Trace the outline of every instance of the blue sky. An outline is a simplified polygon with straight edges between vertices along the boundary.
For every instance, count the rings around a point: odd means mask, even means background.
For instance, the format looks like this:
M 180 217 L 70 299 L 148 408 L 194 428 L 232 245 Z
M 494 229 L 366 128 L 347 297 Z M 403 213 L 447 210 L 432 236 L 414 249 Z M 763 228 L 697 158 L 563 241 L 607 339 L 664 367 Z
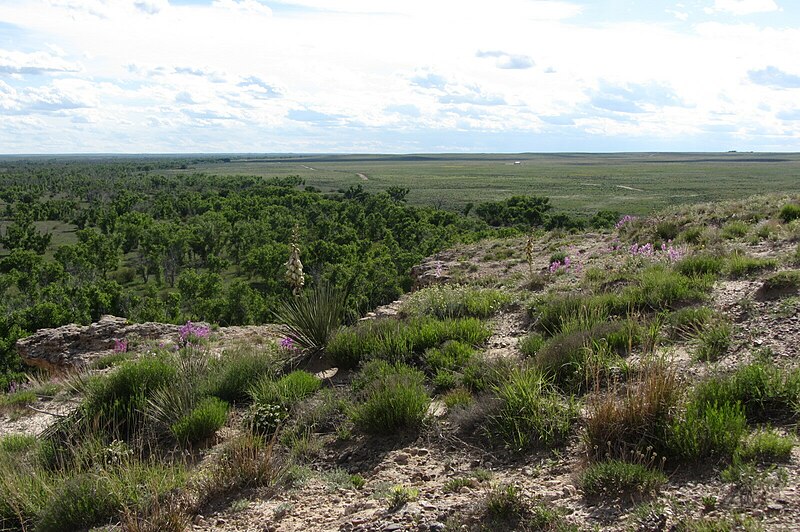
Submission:
M 674 151 L 800 151 L 800 2 L 785 0 L 496 0 L 482 3 L 447 0 L 85 0 L 0 0 L 0 153 L 363 152 Z

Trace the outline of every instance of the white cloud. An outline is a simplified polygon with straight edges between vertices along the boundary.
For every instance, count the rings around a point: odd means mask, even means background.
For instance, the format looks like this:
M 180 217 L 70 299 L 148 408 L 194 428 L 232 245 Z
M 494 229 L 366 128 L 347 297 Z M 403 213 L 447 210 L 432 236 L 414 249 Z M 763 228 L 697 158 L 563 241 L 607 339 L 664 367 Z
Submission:
M 704 10 L 708 13 L 713 13 L 720 12 L 732 14 L 738 16 L 777 11 L 779 7 L 774 0 L 715 0 L 713 6 Z
M 66 72 L 77 72 L 81 69 L 78 64 L 71 63 L 61 58 L 46 52 L 38 52 L 28 53 L 4 50 L 0 49 L 0 75 L 5 74 L 36 74 Z
M 212 5 L 217 8 L 231 10 L 260 15 L 268 16 L 272 16 L 272 10 L 266 5 L 257 0 L 214 0 Z

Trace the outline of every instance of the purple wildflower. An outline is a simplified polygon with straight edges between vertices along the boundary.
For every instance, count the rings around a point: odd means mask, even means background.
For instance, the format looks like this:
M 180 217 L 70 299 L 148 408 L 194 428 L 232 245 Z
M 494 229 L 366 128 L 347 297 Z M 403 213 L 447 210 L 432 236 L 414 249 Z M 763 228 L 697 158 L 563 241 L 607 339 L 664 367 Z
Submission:
M 615 227 L 618 231 L 620 229 L 625 225 L 633 221 L 637 218 L 636 217 L 629 215 L 625 215 L 616 223 Z
M 295 349 L 295 344 L 294 340 L 290 337 L 286 337 L 281 340 L 279 344 L 282 349 L 289 351 L 291 351 Z
M 443 265 L 442 261 L 437 261 L 436 266 L 435 273 L 435 277 L 438 278 L 442 276 L 443 270 Z
M 118 339 L 114 338 L 114 353 L 126 353 L 128 350 L 128 343 L 127 339 Z

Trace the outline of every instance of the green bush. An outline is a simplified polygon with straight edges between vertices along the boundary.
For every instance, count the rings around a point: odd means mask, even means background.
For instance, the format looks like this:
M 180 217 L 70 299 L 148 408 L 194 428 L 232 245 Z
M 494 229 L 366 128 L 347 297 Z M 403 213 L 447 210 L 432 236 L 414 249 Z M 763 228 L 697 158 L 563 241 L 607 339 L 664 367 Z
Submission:
M 200 402 L 191 412 L 172 425 L 171 431 L 181 445 L 195 445 L 206 441 L 214 435 L 218 429 L 224 425 L 227 419 L 228 404 L 215 397 L 208 397 Z
M 721 234 L 723 238 L 730 240 L 746 236 L 749 231 L 750 227 L 747 223 L 739 220 L 735 220 L 723 225 Z
M 591 464 L 580 476 L 579 482 L 585 494 L 589 496 L 604 496 L 619 497 L 625 495 L 635 494 L 642 495 L 652 493 L 658 490 L 667 480 L 666 476 L 659 471 L 651 469 L 640 464 L 627 462 L 619 460 L 608 460 Z
M 768 294 L 787 292 L 797 292 L 800 288 L 800 270 L 788 270 L 775 273 L 765 279 L 761 288 L 761 292 Z
M 742 405 L 748 420 L 752 422 L 778 421 L 792 419 L 798 414 L 797 409 L 800 399 L 800 370 L 786 372 L 768 362 L 755 362 L 738 368 L 729 376 L 715 376 L 699 384 L 694 393 L 696 401 L 711 404 Z
M 431 348 L 426 351 L 424 356 L 426 364 L 431 372 L 436 372 L 440 370 L 455 370 L 463 368 L 475 355 L 475 349 L 469 344 L 458 341 L 449 341 L 438 348 Z
M 249 399 L 248 390 L 257 382 L 264 377 L 276 376 L 280 363 L 273 349 L 262 351 L 242 348 L 233 350 L 225 350 L 220 357 L 211 361 L 208 373 L 209 377 L 206 386 L 208 393 L 230 403 L 242 402 Z
M 744 277 L 759 273 L 766 270 L 772 270 L 777 268 L 778 264 L 777 260 L 773 259 L 760 258 L 750 257 L 740 253 L 734 253 L 728 259 L 726 269 L 729 276 L 733 278 L 737 278 Z
M 495 487 L 487 496 L 485 503 L 487 517 L 492 521 L 509 521 L 523 517 L 527 510 L 527 506 L 523 498 L 520 490 L 514 485 L 501 485 Z
M 517 452 L 538 445 L 551 447 L 562 444 L 567 438 L 578 415 L 578 406 L 573 398 L 563 396 L 557 392 L 542 372 L 534 369 L 512 371 L 506 382 L 496 385 L 493 390 L 500 402 L 499 410 L 489 418 L 486 428 L 491 436 L 500 440 L 510 449 Z
M 704 232 L 704 228 L 699 226 L 691 226 L 682 231 L 677 238 L 678 241 L 684 242 L 688 244 L 697 244 L 701 242 Z
M 702 330 L 697 337 L 698 344 L 696 351 L 696 355 L 699 360 L 709 362 L 713 362 L 718 360 L 723 357 L 730 347 L 731 343 L 732 328 L 729 322 L 719 321 L 709 325 Z
M 673 240 L 677 237 L 680 232 L 680 229 L 677 223 L 670 221 L 662 221 L 657 224 L 655 230 L 655 236 L 659 239 L 663 241 L 669 241 Z
M 788 223 L 792 221 L 800 218 L 800 204 L 792 203 L 788 203 L 782 207 L 779 216 L 784 223 Z
M 522 354 L 527 357 L 532 357 L 536 355 L 540 349 L 544 346 L 545 342 L 544 338 L 538 333 L 529 334 L 519 341 L 518 347 Z
M 115 371 L 106 376 L 90 380 L 87 387 L 86 396 L 81 406 L 83 418 L 93 424 L 124 438 L 130 437 L 141 421 L 141 415 L 146 405 L 147 398 L 156 390 L 173 382 L 177 374 L 176 367 L 167 360 L 157 357 L 146 357 L 133 361 L 125 362 Z
M 442 399 L 449 411 L 460 407 L 465 407 L 474 403 L 474 399 L 471 393 L 466 388 L 456 388 L 451 390 L 446 394 L 444 395 Z
M 743 408 L 738 404 L 720 403 L 711 403 L 695 400 L 687 405 L 682 416 L 672 422 L 667 437 L 667 447 L 678 457 L 691 461 L 709 458 L 727 460 L 731 458 L 739 446 L 746 429 L 747 420 Z
M 356 406 L 352 414 L 353 421 L 358 428 L 370 434 L 393 434 L 406 429 L 414 429 L 420 426 L 426 415 L 430 401 L 424 386 L 424 374 L 407 366 L 401 365 L 391 365 L 381 361 L 376 361 L 367 365 L 362 372 L 361 379 L 355 387 L 361 400 Z
M 41 511 L 36 528 L 39 532 L 61 532 L 65 530 L 76 530 L 87 529 L 108 523 L 116 516 L 122 507 L 123 502 L 113 490 L 109 479 L 93 473 L 84 473 L 76 476 L 66 481 L 61 487 L 50 499 Z
M 301 400 L 319 390 L 322 384 L 320 379 L 306 371 L 295 371 L 276 380 L 266 377 L 257 382 L 250 390 L 250 394 L 254 403 L 263 405 L 268 404 L 277 404 L 288 410 Z
M 741 447 L 737 450 L 737 455 L 741 460 L 750 461 L 769 462 L 790 461 L 792 451 L 795 445 L 795 440 L 790 436 L 783 436 L 773 430 L 760 430 L 752 434 L 743 441 Z
M 28 434 L 10 434 L 0 438 L 0 451 L 8 453 L 22 453 L 32 449 L 37 445 L 38 441 L 34 435 Z
M 454 340 L 475 346 L 484 342 L 491 334 L 490 329 L 477 318 L 465 318 L 449 320 L 439 320 L 431 318 L 419 318 L 407 321 L 389 320 L 372 320 L 341 331 L 333 337 L 327 348 L 327 353 L 338 367 L 351 368 L 356 366 L 362 361 L 376 358 L 398 363 L 408 363 L 415 356 L 421 355 L 426 349 L 440 346 L 445 342 Z
M 401 308 L 401 314 L 411 317 L 434 317 L 440 319 L 450 319 L 468 317 L 480 318 L 484 319 L 490 317 L 512 301 L 511 295 L 504 291 L 493 289 L 485 289 L 462 286 L 437 285 L 414 292 L 406 301 Z
M 675 265 L 675 270 L 685 276 L 691 276 L 711 274 L 716 276 L 720 274 L 723 268 L 724 262 L 723 258 L 715 255 L 703 254 L 695 254 L 684 258 Z
M 638 310 L 663 310 L 671 308 L 679 304 L 703 300 L 714 285 L 713 275 L 700 275 L 688 277 L 659 265 L 645 269 L 638 277 L 637 284 L 625 290 L 625 296 L 628 302 L 628 307 L 632 307 Z

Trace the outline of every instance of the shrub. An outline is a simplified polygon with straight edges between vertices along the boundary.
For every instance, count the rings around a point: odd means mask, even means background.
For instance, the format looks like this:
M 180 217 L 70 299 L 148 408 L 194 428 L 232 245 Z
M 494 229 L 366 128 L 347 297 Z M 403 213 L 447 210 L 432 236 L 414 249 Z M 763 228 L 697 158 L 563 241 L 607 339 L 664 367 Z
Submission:
M 788 223 L 792 221 L 800 218 L 800 205 L 795 203 L 788 203 L 782 207 L 779 216 L 784 223 Z
M 6 408 L 15 409 L 21 409 L 30 404 L 35 403 L 38 399 L 38 397 L 34 391 L 30 390 L 22 390 L 16 392 L 4 395 L 0 395 L 0 409 Z
M 642 495 L 657 491 L 667 480 L 664 474 L 659 471 L 650 469 L 641 464 L 627 462 L 619 460 L 608 460 L 591 464 L 581 475 L 579 482 L 585 494 L 589 496 L 595 496 L 606 495 L 616 497 L 628 494 L 635 494 Z
M 677 240 L 683 242 L 690 244 L 697 244 L 701 242 L 703 235 L 704 229 L 699 226 L 692 226 L 688 227 L 678 235 Z
M 520 451 L 536 445 L 557 446 L 565 441 L 578 414 L 578 408 L 574 399 L 561 396 L 553 387 L 541 371 L 530 369 L 511 371 L 507 382 L 494 386 L 494 392 L 500 401 L 499 411 L 490 417 L 486 428 L 490 435 L 499 439 L 509 448 L 514 451 Z
M 680 228 L 675 222 L 669 221 L 662 221 L 657 224 L 655 229 L 655 233 L 657 238 L 663 241 L 668 241 L 673 240 L 677 237 L 680 232 Z
M 466 317 L 487 318 L 511 302 L 511 295 L 500 290 L 475 288 L 462 286 L 446 286 L 440 285 L 422 289 L 413 293 L 403 305 L 401 309 L 401 314 L 411 317 L 434 317 L 440 319 L 450 319 Z
M 333 334 L 341 327 L 347 316 L 347 300 L 350 289 L 340 289 L 326 283 L 317 284 L 311 291 L 304 292 L 301 296 L 282 303 L 276 312 L 277 321 L 286 327 L 288 334 L 301 348 L 316 352 L 324 350 Z
M 744 440 L 736 455 L 742 460 L 747 461 L 773 462 L 782 461 L 789 461 L 795 444 L 794 438 L 787 436 L 782 436 L 773 430 L 761 430 L 752 434 Z
M 245 423 L 252 433 L 267 436 L 273 435 L 286 421 L 289 415 L 286 409 L 281 404 L 263 403 L 253 403 L 249 408 L 244 417 Z
M 702 361 L 711 362 L 718 360 L 726 353 L 732 342 L 731 337 L 732 331 L 731 325 L 727 322 L 719 321 L 708 326 L 701 331 L 697 337 L 698 343 L 696 354 L 697 358 Z
M 538 318 L 537 327 L 550 336 L 554 336 L 571 328 L 587 330 L 608 320 L 610 316 L 618 314 L 626 310 L 626 302 L 620 297 L 615 294 L 602 294 L 593 296 L 563 295 L 552 296 L 535 304 L 528 310 L 532 318 Z
M 86 529 L 107 523 L 116 516 L 122 506 L 122 502 L 114 492 L 108 479 L 96 474 L 86 473 L 76 476 L 66 481 L 58 491 L 52 496 L 39 515 L 36 530 L 41 532 Z
M 491 520 L 499 520 L 508 521 L 521 518 L 528 509 L 522 497 L 520 490 L 515 485 L 502 485 L 494 488 L 487 496 L 485 503 L 487 517 Z
M 189 414 L 183 417 L 171 427 L 172 433 L 181 445 L 197 444 L 206 441 L 214 435 L 218 429 L 224 425 L 227 419 L 228 404 L 215 397 L 208 397 L 200 402 Z
M 387 499 L 389 512 L 393 512 L 398 510 L 404 506 L 409 502 L 415 501 L 419 496 L 419 490 L 415 488 L 409 488 L 402 486 L 394 486 L 389 492 Z
M 710 274 L 715 276 L 720 274 L 723 268 L 724 260 L 719 256 L 704 254 L 697 254 L 686 257 L 675 265 L 675 270 L 686 276 L 690 276 Z
M 450 410 L 461 407 L 466 407 L 473 403 L 474 399 L 471 393 L 466 388 L 457 388 L 449 391 L 442 399 L 447 408 Z
M 639 275 L 637 285 L 633 286 L 626 290 L 625 296 L 628 301 L 628 306 L 640 310 L 662 310 L 671 308 L 678 304 L 687 303 L 704 299 L 713 286 L 713 277 L 706 275 L 698 275 L 691 278 L 658 265 L 646 269 Z
M 248 390 L 261 378 L 276 375 L 280 364 L 274 348 L 261 351 L 250 348 L 241 348 L 237 349 L 224 351 L 219 359 L 212 359 L 209 370 L 209 379 L 206 385 L 208 393 L 230 403 L 241 402 L 249 399 Z
M 361 383 L 356 386 L 363 401 L 354 408 L 352 416 L 353 421 L 357 427 L 370 434 L 392 434 L 404 429 L 413 429 L 419 426 L 425 418 L 430 401 L 424 386 L 424 374 L 407 366 L 399 365 L 390 365 L 382 361 L 377 361 L 364 369 Z
M 487 360 L 482 357 L 477 357 L 472 359 L 468 365 L 463 368 L 461 379 L 461 385 L 474 393 L 479 393 L 487 390 L 494 385 L 504 381 L 507 377 L 513 364 L 509 359 L 501 359 Z
M 673 422 L 668 432 L 667 445 L 676 456 L 691 461 L 709 458 L 728 460 L 732 457 L 745 433 L 747 420 L 743 408 L 739 405 L 709 403 L 695 400 L 687 405 L 683 415 Z

